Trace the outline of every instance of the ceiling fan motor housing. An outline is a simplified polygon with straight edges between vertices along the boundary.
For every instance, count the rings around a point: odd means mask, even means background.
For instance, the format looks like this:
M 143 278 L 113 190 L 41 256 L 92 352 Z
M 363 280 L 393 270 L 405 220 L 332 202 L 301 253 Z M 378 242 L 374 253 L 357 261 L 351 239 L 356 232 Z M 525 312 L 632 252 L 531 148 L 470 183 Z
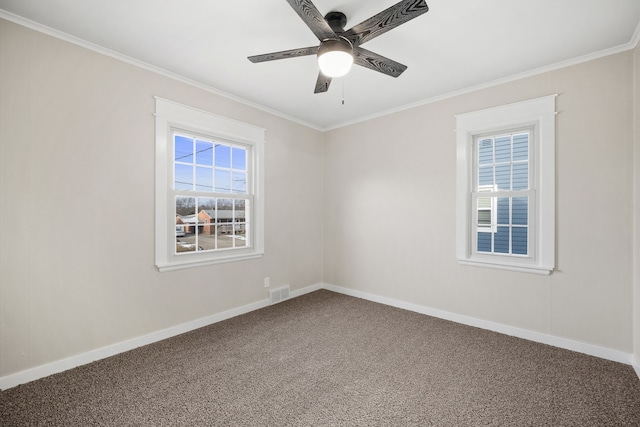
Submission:
M 341 12 L 332 11 L 328 13 L 324 16 L 326 22 L 328 23 L 332 30 L 338 34 L 343 32 L 346 25 L 347 21 L 346 15 Z
M 341 12 L 333 11 L 326 14 L 324 18 L 331 28 L 339 38 L 334 38 L 323 40 L 320 45 L 317 54 L 318 58 L 328 52 L 345 52 L 352 56 L 353 56 L 353 45 L 348 39 L 341 35 L 344 31 L 347 20 L 346 15 Z
M 351 43 L 347 40 L 343 38 L 337 39 L 329 39 L 322 42 L 319 47 L 317 55 L 319 57 L 328 52 L 332 52 L 339 51 L 348 53 L 352 55 L 352 47 Z

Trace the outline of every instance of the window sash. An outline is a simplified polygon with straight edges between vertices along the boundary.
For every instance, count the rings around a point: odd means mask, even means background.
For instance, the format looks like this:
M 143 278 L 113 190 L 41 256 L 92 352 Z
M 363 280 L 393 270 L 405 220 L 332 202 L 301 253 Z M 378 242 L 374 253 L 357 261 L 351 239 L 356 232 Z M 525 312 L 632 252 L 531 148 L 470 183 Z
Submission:
M 534 190 L 511 192 L 509 191 L 485 192 L 487 191 L 471 193 L 471 205 L 472 209 L 471 224 L 471 251 L 474 256 L 507 256 L 525 259 L 532 259 L 535 252 L 535 239 L 533 238 L 535 230 L 536 194 Z M 498 233 L 500 228 L 509 228 L 509 240 L 508 251 L 505 252 L 495 251 L 494 244 L 495 236 L 491 236 L 491 251 L 482 251 L 478 250 L 478 233 L 489 233 L 494 234 Z M 514 223 L 513 218 L 513 207 L 512 202 L 513 198 L 527 198 L 527 224 L 522 224 Z M 526 228 L 527 232 L 527 249 L 526 254 L 514 253 L 513 248 L 513 240 L 512 230 L 515 228 Z M 491 214 L 491 222 L 489 226 L 479 224 L 478 209 L 478 198 L 491 198 L 492 213 Z M 497 215 L 497 199 L 509 199 L 509 222 L 498 222 Z
M 172 179 L 168 187 L 174 191 L 194 193 L 199 192 L 209 194 L 236 194 L 245 195 L 254 193 L 253 184 L 253 158 L 254 154 L 251 146 L 243 144 L 221 140 L 208 135 L 203 135 L 181 129 L 176 128 L 172 129 L 172 149 L 174 153 L 177 149 L 177 139 L 191 139 L 191 151 L 177 159 L 172 155 L 171 175 Z M 212 153 L 210 164 L 198 162 L 198 154 L 202 154 L 203 150 L 198 150 L 198 144 L 211 144 Z M 218 147 L 229 148 L 229 165 L 218 165 L 217 155 Z M 191 189 L 183 188 L 175 189 L 178 182 L 176 171 L 179 167 L 186 171 L 186 175 L 191 177 L 189 182 L 181 182 L 185 188 L 190 185 Z M 227 173 L 229 180 L 229 186 L 228 191 L 215 191 L 221 188 L 218 182 L 219 173 Z M 234 153 L 239 153 L 241 150 L 244 154 L 244 168 L 237 167 L 234 163 Z M 239 176 L 244 175 L 244 190 L 241 185 L 236 188 L 234 183 L 234 175 Z M 208 173 L 211 185 L 204 185 L 200 177 L 204 170 Z M 211 191 L 203 190 L 202 187 L 210 187 Z
M 224 209 L 218 204 L 219 200 L 209 196 L 199 198 L 192 195 L 175 197 L 175 224 L 184 226 L 180 237 L 176 231 L 175 255 L 183 256 L 195 253 L 221 251 L 243 250 L 253 247 L 252 222 L 253 197 L 221 198 L 231 202 L 230 209 Z M 188 205 L 189 211 L 183 210 L 183 213 L 178 213 L 178 202 L 179 198 L 193 199 L 193 203 Z M 222 211 L 226 215 L 221 215 Z M 237 209 L 241 206 L 242 210 Z

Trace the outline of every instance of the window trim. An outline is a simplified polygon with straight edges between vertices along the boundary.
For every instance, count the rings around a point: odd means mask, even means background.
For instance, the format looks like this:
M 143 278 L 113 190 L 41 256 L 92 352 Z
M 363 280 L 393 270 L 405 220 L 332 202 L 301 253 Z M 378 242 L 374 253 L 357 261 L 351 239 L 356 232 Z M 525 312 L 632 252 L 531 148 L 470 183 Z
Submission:
M 460 264 L 549 275 L 555 267 L 555 105 L 557 94 L 468 113 L 456 115 L 457 180 L 456 189 L 456 256 Z M 484 135 L 510 131 L 524 128 L 532 128 L 533 155 L 532 160 L 533 204 L 530 218 L 532 251 L 530 259 L 519 256 L 492 254 L 480 254 L 473 250 L 472 244 L 475 240 L 472 235 L 473 206 L 472 199 L 474 180 L 474 138 Z
M 264 159 L 265 129 L 258 127 L 164 99 L 155 96 L 156 148 L 155 231 L 156 235 L 155 248 L 155 264 L 160 272 L 210 265 L 226 262 L 258 258 L 264 255 Z M 250 185 L 253 190 L 252 247 L 221 251 L 196 252 L 188 255 L 175 253 L 175 219 L 172 215 L 175 210 L 175 202 L 173 196 L 172 178 L 173 134 L 175 129 L 201 134 L 227 142 L 240 144 L 252 147 Z

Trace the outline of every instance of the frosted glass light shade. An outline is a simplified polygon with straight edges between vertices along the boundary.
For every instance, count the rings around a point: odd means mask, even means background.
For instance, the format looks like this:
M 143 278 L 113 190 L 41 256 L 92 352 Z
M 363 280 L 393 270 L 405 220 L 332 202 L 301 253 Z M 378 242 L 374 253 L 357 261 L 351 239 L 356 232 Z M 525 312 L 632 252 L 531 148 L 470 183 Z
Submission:
M 327 40 L 322 43 L 318 51 L 318 62 L 320 70 L 325 76 L 332 77 L 340 77 L 346 75 L 350 70 L 353 63 L 353 58 L 351 45 L 346 40 Z

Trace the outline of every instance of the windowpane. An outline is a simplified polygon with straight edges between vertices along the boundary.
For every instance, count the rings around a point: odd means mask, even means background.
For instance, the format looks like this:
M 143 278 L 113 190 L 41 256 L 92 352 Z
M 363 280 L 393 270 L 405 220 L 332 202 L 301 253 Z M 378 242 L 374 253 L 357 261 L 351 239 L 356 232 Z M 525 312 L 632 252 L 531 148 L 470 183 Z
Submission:
M 528 244 L 528 229 L 525 227 L 513 227 L 512 230 L 512 253 L 519 255 L 528 255 L 528 250 L 527 248 Z
M 517 225 L 528 225 L 528 197 L 514 197 L 512 200 L 512 224 Z
M 196 251 L 196 247 L 195 243 L 190 243 L 181 239 L 176 241 L 176 253 L 185 253 L 194 252 Z
M 228 249 L 233 248 L 233 237 L 230 235 L 232 227 L 230 224 L 220 223 L 217 227 L 217 232 L 216 236 L 217 242 L 217 249 Z
M 197 140 L 196 143 L 196 164 L 204 166 L 213 166 L 213 143 L 210 142 Z
M 198 213 L 203 211 L 208 214 L 210 218 L 214 218 L 215 216 L 216 202 L 216 198 L 198 198 Z
M 233 209 L 234 203 L 234 199 L 222 198 L 218 199 L 217 198 L 217 202 L 216 207 L 218 211 L 226 210 L 228 211 L 232 211 Z M 230 214 L 226 216 L 226 220 L 231 218 L 231 214 Z M 223 216 L 219 216 L 219 220 L 225 217 Z
M 498 190 L 510 190 L 511 178 L 511 164 L 505 165 L 497 165 L 495 175 L 496 173 L 496 182 Z
M 513 180 L 512 185 L 514 191 L 519 190 L 527 190 L 529 186 L 528 183 L 529 179 L 528 172 L 528 163 L 519 163 L 513 165 Z
M 506 163 L 511 161 L 511 136 L 505 136 L 501 137 L 495 139 L 495 163 Z
M 216 250 L 215 233 L 215 216 L 216 198 L 198 198 L 198 217 L 199 223 L 198 246 L 198 251 Z
M 516 161 L 528 160 L 529 156 L 528 154 L 529 144 L 529 133 L 514 135 L 513 140 L 513 160 Z
M 216 225 L 217 223 L 217 239 L 218 249 L 233 248 L 233 233 L 234 203 L 233 199 L 218 199 Z
M 492 202 L 491 204 L 492 198 L 490 197 L 478 197 L 477 200 L 477 206 L 479 210 L 481 209 L 485 209 L 490 210 L 492 206 Z
M 189 191 L 193 190 L 194 183 L 193 180 L 193 168 L 191 165 L 175 164 L 174 175 L 174 190 L 187 190 Z
M 509 197 L 502 197 L 497 199 L 497 224 L 505 225 L 509 225 Z
M 215 167 L 230 168 L 231 166 L 231 147 L 227 145 L 217 144 L 215 147 Z
M 494 236 L 494 253 L 500 253 L 509 254 L 509 227 L 505 226 L 497 227 L 497 232 Z
M 244 218 L 244 213 L 247 201 L 244 199 L 235 199 L 234 203 L 234 207 L 236 211 L 237 212 L 241 212 L 236 215 L 237 218 Z
M 232 168 L 235 170 L 246 170 L 246 149 L 242 148 L 234 147 L 232 150 L 232 162 L 233 160 Z
M 487 167 L 482 167 L 478 168 L 478 186 L 493 186 L 494 182 L 493 175 L 493 166 L 489 166 Z
M 195 197 L 184 197 L 178 196 L 180 197 L 176 197 L 176 215 L 181 216 L 191 215 L 195 215 Z
M 180 238 L 185 236 L 185 226 L 177 217 L 176 220 L 176 222 L 175 235 L 177 241 Z
M 488 233 L 478 232 L 477 235 L 477 251 L 480 252 L 486 252 L 490 253 L 492 248 L 491 249 L 492 243 L 491 245 L 492 237 L 492 233 Z
M 477 225 L 485 231 L 490 231 L 492 223 L 492 198 L 488 197 L 477 197 Z
M 245 211 L 246 200 L 235 200 L 235 207 L 234 212 L 235 216 L 234 221 L 234 247 L 243 247 L 247 245 L 246 232 L 246 216 Z
M 246 193 L 247 187 L 247 182 L 246 172 L 240 172 L 232 171 L 232 189 L 233 193 Z
M 231 174 L 230 170 L 225 170 L 215 169 L 215 191 L 221 193 L 231 193 Z
M 234 236 L 233 235 L 234 241 L 234 247 L 240 248 L 241 247 L 246 247 L 248 243 L 247 243 L 244 224 L 239 224 L 234 227 L 236 228 Z
M 176 197 L 176 216 L 175 220 L 176 224 L 176 253 L 191 252 L 195 252 L 196 249 L 195 242 L 196 206 L 196 199 L 192 197 Z
M 178 135 L 175 135 L 174 154 L 174 160 L 180 162 L 189 163 L 193 163 L 193 140 L 194 139 Z
M 213 191 L 213 169 L 209 168 L 197 167 L 196 170 L 196 191 L 209 192 Z
M 481 226 L 490 226 L 491 224 L 491 210 L 478 210 L 478 225 Z
M 493 139 L 484 139 L 479 141 L 478 148 L 478 161 L 480 165 L 491 164 L 493 163 Z

